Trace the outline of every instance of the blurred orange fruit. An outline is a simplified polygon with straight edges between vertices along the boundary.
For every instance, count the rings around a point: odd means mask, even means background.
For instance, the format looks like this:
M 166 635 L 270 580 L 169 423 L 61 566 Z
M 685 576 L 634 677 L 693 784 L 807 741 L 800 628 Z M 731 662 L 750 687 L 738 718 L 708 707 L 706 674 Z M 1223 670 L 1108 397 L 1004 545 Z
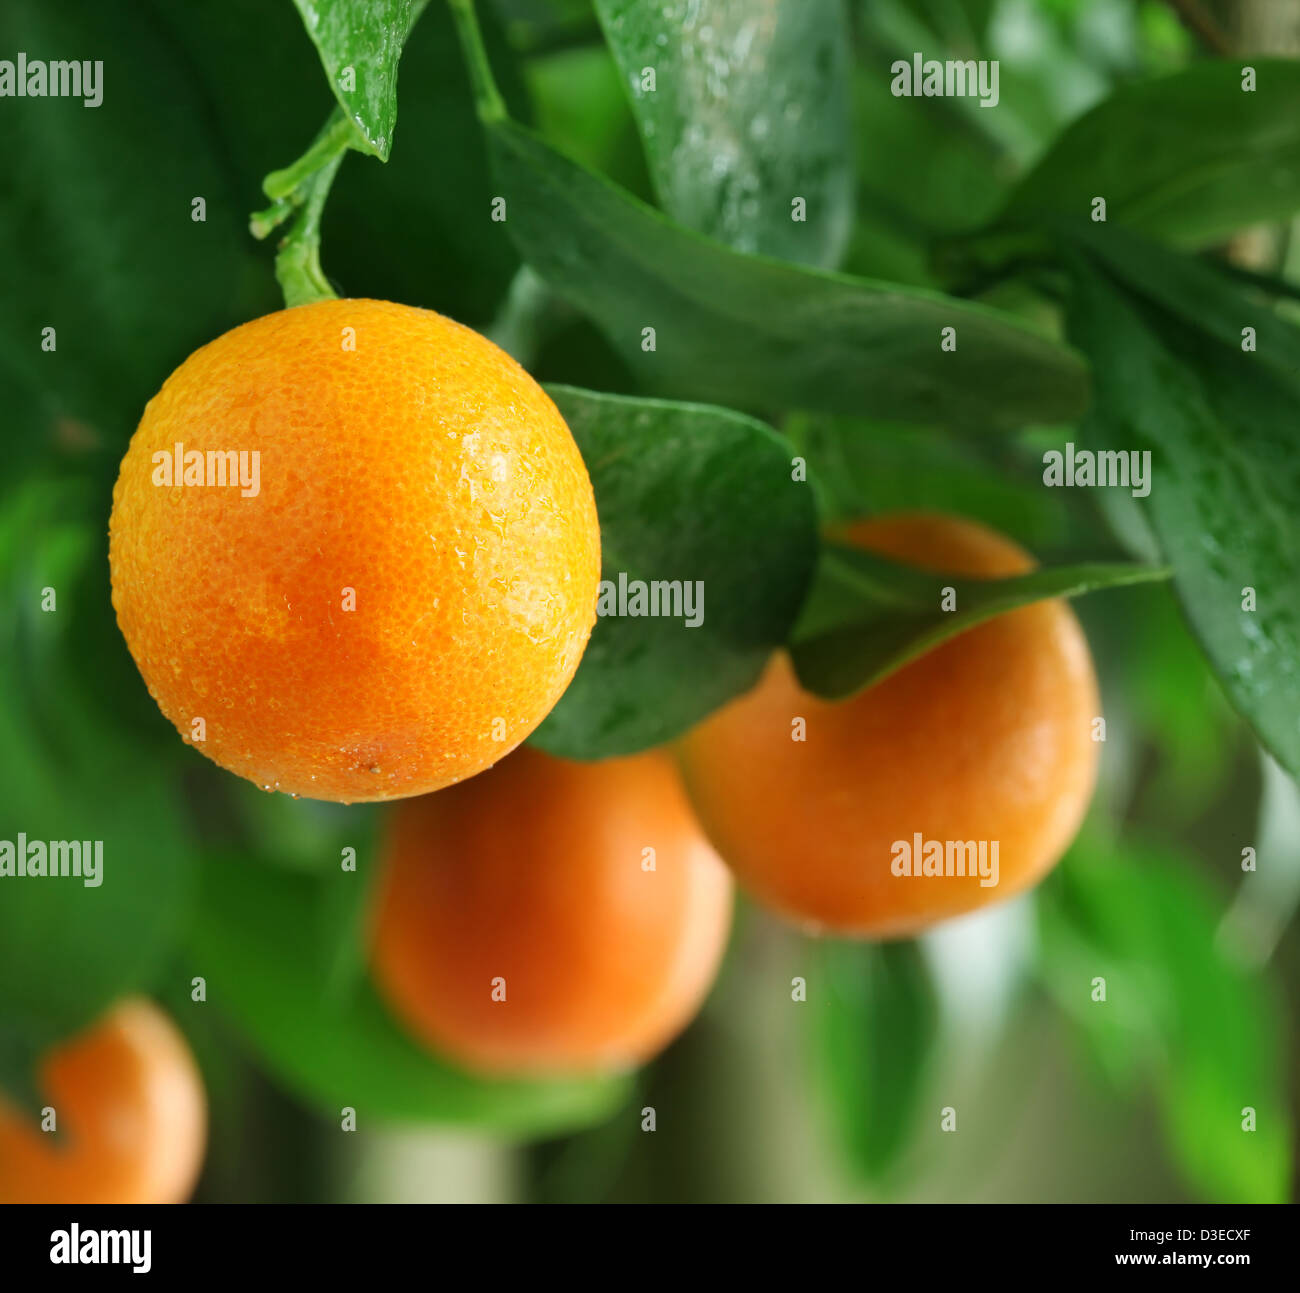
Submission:
M 659 752 L 595 763 L 563 762 L 526 746 L 493 770 L 458 787 L 399 805 L 392 816 L 372 951 L 375 980 L 394 1012 L 429 1048 L 473 1071 L 522 1074 L 595 1072 L 629 1067 L 657 1053 L 691 1020 L 713 983 L 730 930 L 732 882 L 700 832 L 670 758 Z
M 758 686 L 686 735 L 679 748 L 686 784 L 710 838 L 743 886 L 761 902 L 804 926 L 856 936 L 900 937 L 1025 889 L 1039 880 L 1072 841 L 1085 814 L 1095 782 L 1099 748 L 1091 733 L 1100 702 L 1087 641 L 1070 608 L 1060 600 L 1029 605 L 969 629 L 844 702 L 828 703 L 802 690 L 786 657 L 774 657 Z M 844 531 L 843 540 L 914 567 L 968 577 L 1008 577 L 1032 569 L 1032 560 L 1012 542 L 976 522 L 925 513 L 897 513 L 857 523 Z M 934 842 L 944 850 L 943 874 L 919 874 Z M 984 874 L 963 846 L 985 844 Z M 806 719 L 806 740 L 792 740 L 795 718 Z M 991 859 L 997 842 L 996 884 Z
M 123 635 L 155 701 L 184 737 L 217 763 L 265 788 L 344 802 L 388 799 L 430 791 L 476 774 L 521 742 L 549 712 L 575 672 L 594 621 L 600 566 L 599 532 L 590 481 L 571 433 L 548 396 L 514 360 L 477 333 L 429 311 L 373 300 L 332 300 L 285 310 L 238 327 L 188 357 L 149 403 L 120 469 L 109 528 L 113 602 Z
M 0 1203 L 96 1204 L 101 1203 L 177 1203 L 188 1199 L 196 1181 L 205 1149 L 207 1114 L 202 1080 L 187 1044 L 172 1022 L 150 1002 L 132 999 L 119 1004 L 90 1030 L 51 1050 L 41 1067 L 42 1094 L 57 1116 L 57 1132 L 43 1132 L 34 1116 L 0 1099 Z

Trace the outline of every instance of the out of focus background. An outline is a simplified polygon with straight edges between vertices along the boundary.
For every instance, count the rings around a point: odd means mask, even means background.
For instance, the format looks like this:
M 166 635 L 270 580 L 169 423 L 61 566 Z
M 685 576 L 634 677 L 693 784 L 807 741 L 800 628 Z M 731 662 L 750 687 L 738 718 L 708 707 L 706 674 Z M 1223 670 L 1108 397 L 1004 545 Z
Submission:
M 365 868 L 351 891 L 335 883 L 340 847 L 371 848 L 383 812 L 265 796 L 187 749 L 153 706 L 116 630 L 109 601 L 106 526 L 116 468 L 145 402 L 187 353 L 231 326 L 281 306 L 271 248 L 248 234 L 264 176 L 302 153 L 333 106 L 317 50 L 290 0 L 7 0 L 0 15 L 0 55 L 104 60 L 104 104 L 0 98 L 0 432 L 4 445 L 0 492 L 0 837 L 101 838 L 131 876 L 94 894 L 0 888 L 0 1087 L 25 1091 L 25 1056 L 74 1032 L 127 991 L 153 995 L 191 1039 L 211 1101 L 211 1143 L 196 1198 L 203 1201 L 1281 1201 L 1292 1197 L 1296 1155 L 1300 794 L 1230 705 L 1165 584 L 1107 591 L 1076 603 L 1098 663 L 1107 727 L 1099 790 L 1081 840 L 1039 891 L 903 944 L 861 945 L 807 939 L 743 900 L 723 973 L 700 1018 L 657 1062 L 625 1079 L 545 1087 L 479 1083 L 419 1054 L 364 985 Z M 945 239 L 991 215 L 1062 130 L 1121 87 L 1217 57 L 1300 54 L 1300 6 L 1283 0 L 875 0 L 842 6 L 851 164 L 840 270 L 872 279 L 953 290 L 941 274 Z M 322 261 L 339 293 L 425 305 L 480 329 L 500 328 L 521 263 L 512 241 L 488 216 L 496 189 L 448 6 L 431 0 L 402 54 L 391 160 L 347 156 L 324 213 Z M 781 409 L 763 411 L 809 454 L 828 516 L 917 504 L 985 519 L 1051 564 L 1119 553 L 1091 491 L 1043 489 L 1041 455 L 1070 429 L 1039 426 L 999 437 L 900 426 Z M 657 192 L 621 71 L 590 0 L 480 0 L 477 14 L 509 110 L 563 152 L 650 203 Z M 624 355 L 577 309 L 548 313 L 530 367 L 539 379 L 622 393 L 637 386 Z M 913 54 L 998 60 L 1000 104 L 891 96 L 889 64 Z M 1218 238 L 1206 254 L 1300 292 L 1300 240 L 1292 223 L 1271 222 Z M 991 287 L 984 299 L 1058 330 L 1051 295 L 1014 280 Z M 196 973 L 223 987 L 201 1008 L 190 998 Z M 1107 976 L 1111 1006 L 1094 1008 L 1092 976 Z M 356 1132 L 339 1131 L 343 1105 L 363 1111 Z M 54 324 L 58 349 L 41 350 L 41 329 Z

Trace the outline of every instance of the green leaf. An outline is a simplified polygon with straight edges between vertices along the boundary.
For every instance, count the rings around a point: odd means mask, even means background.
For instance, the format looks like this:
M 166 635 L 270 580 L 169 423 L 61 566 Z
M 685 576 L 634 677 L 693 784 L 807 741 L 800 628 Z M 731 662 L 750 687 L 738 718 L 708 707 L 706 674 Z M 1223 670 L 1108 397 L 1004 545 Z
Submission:
M 1102 1066 L 1131 1090 L 1139 1078 L 1155 1081 L 1165 1135 L 1182 1172 L 1201 1195 L 1214 1202 L 1281 1202 L 1288 1198 L 1292 1131 L 1279 1052 L 1282 1022 L 1270 983 L 1230 960 L 1217 933 L 1220 906 L 1183 860 L 1142 849 L 1112 850 L 1084 839 L 1039 894 L 1042 969 L 1048 989 L 1079 1028 Z M 1256 1131 L 1243 1130 L 1244 1109 L 1255 1109 Z M 1093 1000 L 1097 978 L 1105 979 L 1105 1001 Z
M 1151 790 L 1169 806 L 1169 812 L 1182 815 L 1183 805 L 1211 803 L 1236 765 L 1245 726 L 1230 705 L 1178 607 L 1173 589 L 1161 589 L 1155 594 L 1128 598 L 1121 617 L 1123 640 L 1119 647 L 1126 666 L 1117 682 L 1142 729 L 1159 748 L 1161 758 L 1152 772 Z
M 211 127 L 208 99 L 148 6 L 109 6 L 90 0 L 70 0 L 56 6 L 34 0 L 12 0 L 0 7 L 0 48 L 46 58 L 93 58 L 104 63 L 103 102 L 91 109 L 75 98 L 4 99 L 4 166 L 0 170 L 0 252 L 5 264 L 5 308 L 0 314 L 0 371 L 6 375 L 6 453 L 10 470 L 43 451 L 96 453 L 117 462 L 144 406 L 166 376 L 193 348 L 276 301 L 269 276 L 263 280 L 245 225 L 239 178 L 230 173 Z M 45 328 L 54 328 L 56 349 L 41 348 Z M 10 402 L 9 372 L 23 372 Z M 195 219 L 195 198 L 205 202 L 204 219 Z M 230 89 L 230 64 L 223 68 L 223 88 Z
M 736 252 L 683 228 L 555 151 L 532 132 L 508 119 L 486 115 L 484 124 L 508 213 L 506 226 L 524 257 L 555 290 L 595 321 L 644 386 L 658 393 L 745 408 L 771 404 L 915 421 L 1007 428 L 1033 421 L 1068 419 L 1082 410 L 1087 388 L 1086 372 L 1076 353 L 1031 329 L 1014 316 L 928 291 L 813 270 Z M 941 351 L 941 329 L 956 328 L 957 350 Z
M 1117 563 L 1092 563 L 1041 569 L 1017 577 L 989 580 L 952 577 L 901 565 L 856 548 L 827 544 L 823 549 L 816 578 L 793 636 L 792 657 L 801 685 L 819 696 L 839 700 L 871 685 L 942 642 L 989 618 L 1046 598 L 1071 597 L 1098 590 L 1165 578 L 1169 572 L 1159 568 Z M 945 587 L 955 590 L 955 610 L 943 610 Z
M 485 152 L 480 143 L 471 85 L 460 57 L 447 0 L 437 0 L 416 27 L 406 46 L 411 73 L 402 89 L 403 141 L 385 166 L 344 165 L 336 182 L 324 217 L 325 263 L 346 294 L 401 302 L 431 308 L 476 327 L 490 320 L 520 263 L 512 245 L 490 218 L 492 199 L 498 193 Z M 524 93 L 512 62 L 504 62 L 505 41 L 495 24 L 485 22 L 483 34 L 490 52 L 502 66 L 501 87 L 507 103 L 523 107 Z
M 512 245 L 486 216 L 496 191 L 485 152 L 477 143 L 477 114 L 447 3 L 441 0 L 426 11 L 407 39 L 404 58 L 413 70 L 402 82 L 402 143 L 382 166 L 351 158 L 340 167 L 326 204 L 322 232 L 324 266 L 341 295 L 389 300 L 431 308 L 478 327 L 491 318 L 519 262 Z M 260 202 L 260 178 L 284 163 L 314 136 L 333 105 L 313 49 L 292 6 L 260 0 L 191 0 L 185 5 L 158 6 L 156 13 L 209 106 L 203 115 L 212 128 L 206 151 L 227 161 L 236 181 L 234 210 L 242 215 Z M 483 37 L 500 70 L 506 102 L 524 108 L 523 87 L 504 58 L 505 42 L 495 24 L 485 23 Z M 264 290 L 265 301 L 255 313 L 278 308 L 268 249 L 259 247 L 242 227 L 238 234 Z M 240 92 L 228 93 L 229 68 L 241 68 Z
M 1187 245 L 1205 245 L 1249 224 L 1283 219 L 1300 209 L 1300 63 L 1287 59 L 1253 58 L 1229 62 L 1201 61 L 1170 75 L 1124 86 L 1067 128 L 1012 194 L 998 221 L 1001 226 L 1030 225 L 1049 217 L 1088 219 L 1094 197 L 1106 198 L 1108 222 Z M 1243 66 L 1248 63 L 1258 77 L 1255 91 L 1242 90 Z
M 335 852 L 332 866 L 322 872 L 316 912 L 316 933 L 322 959 L 325 990 L 340 1000 L 355 991 L 366 974 L 367 933 L 370 928 L 374 900 L 377 892 L 380 814 L 372 808 L 348 815 L 353 828 L 346 835 L 347 846 L 355 850 L 355 871 L 343 870 L 341 848 Z
M 607 41 L 621 67 L 661 205 L 679 222 L 740 250 L 816 265 L 837 265 L 847 240 L 854 199 L 849 94 L 850 45 L 843 0 L 772 0 L 760 5 L 723 0 L 679 0 L 674 4 L 627 0 L 596 0 Z M 805 219 L 793 219 L 793 200 L 806 203 Z M 643 83 L 646 68 L 656 77 L 652 88 Z
M 118 997 L 148 987 L 175 946 L 190 907 L 193 856 L 177 778 L 170 764 L 117 728 L 106 725 L 84 695 L 81 682 L 92 643 L 66 640 L 78 620 L 77 596 L 84 595 L 83 567 L 96 548 L 96 517 L 84 487 L 40 478 L 25 482 L 0 512 L 0 601 L 7 608 L 0 634 L 0 820 L 4 839 L 19 857 L 20 834 L 31 843 L 77 842 L 77 856 L 103 857 L 98 875 L 0 876 L 0 1015 L 10 1030 L 45 1042 L 83 1027 Z
M 355 1107 L 361 1126 L 384 1122 L 427 1122 L 459 1125 L 513 1135 L 551 1135 L 602 1119 L 615 1111 L 628 1087 L 622 1078 L 525 1081 L 475 1078 L 436 1059 L 411 1040 L 393 1023 L 367 979 L 351 993 L 340 994 L 318 942 L 322 905 L 330 902 L 325 885 L 358 885 L 358 875 L 339 870 L 316 881 L 233 855 L 210 857 L 203 866 L 202 901 L 192 940 L 192 971 L 207 978 L 209 1002 L 232 1021 L 267 1066 L 296 1094 L 336 1118 L 342 1106 Z
M 543 748 L 565 757 L 596 758 L 635 752 L 671 739 L 753 684 L 772 650 L 785 641 L 807 589 L 817 545 L 814 499 L 808 485 L 793 480 L 789 447 L 769 428 L 730 410 L 598 394 L 569 387 L 548 389 L 575 435 L 592 479 L 602 532 L 603 578 L 616 590 L 620 581 L 677 581 L 702 587 L 701 623 L 690 628 L 685 614 L 646 616 L 601 614 L 574 681 L 532 740 Z
M 293 0 L 316 47 L 334 95 L 353 127 L 364 150 L 386 161 L 391 148 L 397 113 L 396 95 L 398 64 L 407 38 L 428 0 L 370 0 L 361 6 L 350 0 Z
M 650 197 L 651 186 L 634 116 L 624 93 L 622 74 L 604 43 L 562 49 L 528 59 L 524 67 L 535 127 L 569 155 L 593 171 L 601 172 L 639 196 Z M 453 48 L 450 53 L 459 59 L 459 51 Z
M 10 1109 L 16 1108 L 34 1126 L 39 1125 L 42 1110 L 49 1098 L 41 1092 L 41 1061 L 46 1051 L 60 1040 L 59 1030 L 48 1028 L 48 1021 L 26 1020 L 15 1025 L 0 1014 L 0 1096 Z
M 784 426 L 798 453 L 807 459 L 828 521 L 840 521 L 888 510 L 933 510 L 980 520 L 1035 550 L 1061 544 L 1065 519 L 1060 494 L 1043 489 L 1041 456 L 1006 440 L 972 439 L 941 430 L 812 415 L 795 415 Z
M 1223 266 L 1174 251 L 1122 229 L 1100 227 L 1087 222 L 1073 222 L 1058 229 L 1068 262 L 1072 249 L 1080 247 L 1126 289 L 1224 346 L 1241 351 L 1244 326 L 1254 328 L 1257 360 L 1274 375 L 1295 383 L 1300 377 L 1300 330 L 1275 311 L 1267 297 L 1228 276 Z
M 1300 772 L 1300 529 L 1300 462 L 1293 432 L 1300 413 L 1300 388 L 1282 375 L 1300 335 L 1244 296 L 1226 316 L 1222 299 L 1206 298 L 1204 313 L 1193 323 L 1148 305 L 1110 280 L 1094 259 L 1077 262 L 1070 318 L 1072 333 L 1093 358 L 1098 385 L 1092 437 L 1114 448 L 1151 452 L 1151 487 L 1141 509 L 1171 566 L 1185 613 L 1232 701 L 1276 758 L 1295 776 Z M 1260 350 L 1251 354 L 1218 339 L 1258 323 Z M 1171 276 L 1182 266 L 1198 281 L 1203 268 L 1169 255 L 1159 264 Z M 1248 589 L 1254 589 L 1255 609 L 1243 609 Z
M 809 1009 L 812 1015 L 815 1069 L 836 1129 L 836 1138 L 856 1171 L 867 1181 L 878 1182 L 892 1178 L 912 1138 L 939 1032 L 939 1003 L 916 943 L 852 944 L 828 941 L 817 946 L 818 964 L 810 978 Z
M 928 246 L 937 234 L 950 234 L 980 224 L 1000 208 L 1008 186 L 1008 161 L 966 114 L 959 112 L 956 99 L 898 97 L 890 93 L 887 55 L 855 69 L 853 79 L 854 117 L 853 133 L 858 176 L 857 211 L 852 250 L 844 267 L 868 276 L 934 285 Z

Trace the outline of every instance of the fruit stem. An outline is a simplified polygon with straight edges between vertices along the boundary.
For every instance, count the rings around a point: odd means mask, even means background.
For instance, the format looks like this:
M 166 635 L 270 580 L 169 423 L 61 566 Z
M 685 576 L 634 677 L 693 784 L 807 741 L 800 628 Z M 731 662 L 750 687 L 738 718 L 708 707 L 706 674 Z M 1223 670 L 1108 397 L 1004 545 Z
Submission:
M 339 108 L 335 108 L 309 148 L 291 166 L 268 173 L 263 182 L 263 193 L 274 201 L 288 199 L 318 171 L 322 170 L 355 142 L 354 128 Z
M 320 263 L 320 225 L 326 198 L 342 159 L 341 151 L 305 182 L 306 199 L 297 218 L 279 247 L 276 258 L 276 276 L 288 307 L 338 297 L 326 278 Z
M 260 240 L 287 220 L 294 220 L 279 246 L 276 259 L 276 274 L 288 307 L 336 297 L 320 265 L 320 225 L 326 198 L 345 152 L 357 144 L 353 127 L 340 109 L 335 108 L 309 148 L 290 166 L 267 174 L 262 187 L 273 206 L 250 217 L 250 232 Z
M 448 0 L 470 74 L 478 116 L 483 123 L 506 119 L 508 114 L 492 73 L 473 0 Z

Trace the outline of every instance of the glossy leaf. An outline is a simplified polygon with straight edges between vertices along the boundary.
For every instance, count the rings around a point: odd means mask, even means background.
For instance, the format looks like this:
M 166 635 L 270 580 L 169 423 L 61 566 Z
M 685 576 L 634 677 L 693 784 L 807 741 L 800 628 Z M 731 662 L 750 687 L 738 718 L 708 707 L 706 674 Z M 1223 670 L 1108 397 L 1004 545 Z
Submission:
M 816 578 L 794 634 L 792 656 L 801 685 L 815 694 L 832 699 L 845 698 L 884 677 L 944 641 L 991 617 L 1046 598 L 1071 597 L 1092 591 L 1165 578 L 1169 572 L 1157 567 L 1109 563 L 1096 563 L 1041 569 L 1013 578 L 981 580 L 930 573 L 896 563 L 855 548 L 827 544 L 823 549 Z M 955 592 L 955 610 L 943 610 L 946 587 Z
M 348 0 L 294 0 L 308 33 L 317 48 L 334 96 L 357 133 L 358 146 L 384 160 L 389 156 L 397 114 L 397 73 L 404 44 L 428 0 L 371 0 L 361 5 Z
M 552 149 L 534 133 L 502 116 L 488 116 L 485 124 L 508 214 L 505 225 L 524 257 L 554 289 L 597 323 L 643 385 L 658 393 L 746 408 L 768 405 L 805 407 L 903 420 L 1001 428 L 1073 416 L 1082 410 L 1088 382 L 1079 356 L 1008 314 L 920 289 L 905 288 L 743 255 L 681 227 Z M 942 329 L 956 328 L 957 350 L 941 350 Z
M 766 0 L 759 4 L 729 0 L 595 0 L 609 46 L 620 64 L 662 207 L 679 222 L 743 251 L 818 265 L 837 265 L 847 240 L 854 199 L 849 91 L 850 52 L 844 0 Z
M 210 1004 L 233 1022 L 269 1068 L 296 1093 L 335 1118 L 343 1106 L 355 1107 L 361 1125 L 397 1122 L 453 1124 L 521 1135 L 554 1134 L 607 1116 L 616 1108 L 627 1086 L 619 1079 L 524 1081 L 478 1079 L 435 1059 L 410 1040 L 391 1018 L 366 979 L 344 994 L 338 991 L 337 958 L 319 945 L 320 912 L 332 904 L 324 886 L 358 884 L 360 875 L 339 870 L 317 881 L 236 856 L 213 856 L 204 863 L 202 899 L 192 945 L 193 972 L 206 977 Z M 368 857 L 359 861 L 362 870 L 374 864 Z
M 371 297 L 431 308 L 474 326 L 483 326 L 493 315 L 519 262 L 512 245 L 486 217 L 495 189 L 479 136 L 474 103 L 447 3 L 441 0 L 424 13 L 407 40 L 403 59 L 412 71 L 401 84 L 402 135 L 384 166 L 360 155 L 343 159 L 323 215 L 322 254 L 325 270 L 340 295 Z M 230 206 L 241 222 L 240 237 L 266 301 L 240 318 L 279 307 L 272 271 L 274 238 L 259 246 L 244 229 L 248 212 L 264 201 L 259 191 L 263 175 L 285 164 L 312 139 L 331 110 L 332 100 L 313 47 L 290 5 L 252 0 L 190 0 L 188 4 L 157 7 L 157 20 L 183 56 L 198 90 L 210 106 L 204 118 L 211 128 L 203 148 L 226 162 L 232 177 Z M 483 38 L 500 69 L 501 91 L 511 107 L 523 111 L 527 103 L 512 63 L 498 56 L 506 50 L 503 36 L 484 9 Z M 241 68 L 240 93 L 227 92 L 231 66 Z
M 1201 61 L 1167 76 L 1125 85 L 1066 129 L 1011 195 L 998 223 L 1021 225 L 1056 217 L 1088 219 L 1094 198 L 1106 198 L 1107 221 L 1184 244 L 1203 245 L 1253 223 L 1284 219 L 1300 209 L 1300 65 L 1291 59 L 1255 58 L 1226 61 Z M 1254 90 L 1243 90 L 1243 68 L 1253 67 L 1257 80 Z
M 602 531 L 603 579 L 614 593 L 622 581 L 679 581 L 702 588 L 697 626 L 689 626 L 685 600 L 679 613 L 651 617 L 602 613 L 574 681 L 532 741 L 553 753 L 583 759 L 630 753 L 669 740 L 754 683 L 771 651 L 785 641 L 807 589 L 817 544 L 814 502 L 808 484 L 794 480 L 789 449 L 770 428 L 731 411 L 703 406 L 603 395 L 567 387 L 549 389 L 573 432 L 592 478 Z
M 1092 435 L 1112 448 L 1152 453 L 1152 483 L 1141 510 L 1172 569 L 1184 611 L 1232 701 L 1272 753 L 1293 775 L 1300 774 L 1300 531 L 1300 465 L 1294 430 L 1300 414 L 1300 387 L 1282 375 L 1288 361 L 1277 345 L 1300 334 L 1248 299 L 1239 298 L 1231 315 L 1210 298 L 1194 323 L 1140 302 L 1089 259 L 1077 265 L 1071 331 L 1093 358 L 1098 377 L 1098 400 Z M 1248 353 L 1213 334 L 1258 321 L 1260 351 Z M 1163 272 L 1177 273 L 1177 258 L 1169 257 Z M 1300 353 L 1292 339 L 1289 354 Z

